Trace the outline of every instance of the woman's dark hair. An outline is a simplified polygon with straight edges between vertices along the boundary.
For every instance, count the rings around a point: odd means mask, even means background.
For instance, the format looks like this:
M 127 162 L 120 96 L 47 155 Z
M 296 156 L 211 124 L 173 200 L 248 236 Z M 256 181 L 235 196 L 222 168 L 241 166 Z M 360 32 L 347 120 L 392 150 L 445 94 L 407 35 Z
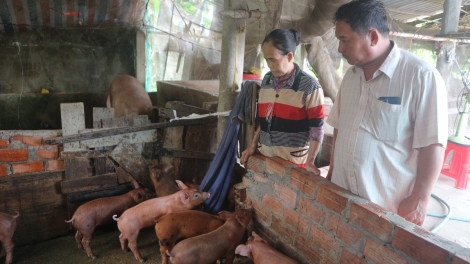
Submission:
M 334 16 L 334 22 L 343 21 L 349 24 L 352 30 L 356 32 L 362 36 L 364 36 L 368 33 L 370 29 L 374 28 L 378 30 L 382 35 L 387 36 L 389 35 L 389 31 L 387 16 L 387 12 L 382 2 L 375 0 L 354 0 L 350 2 L 339 7 Z
M 290 52 L 295 53 L 296 48 L 299 43 L 300 39 L 300 33 L 293 29 L 275 29 L 269 33 L 262 42 L 262 46 L 264 43 L 271 42 L 274 47 L 281 51 L 283 55 L 287 55 Z

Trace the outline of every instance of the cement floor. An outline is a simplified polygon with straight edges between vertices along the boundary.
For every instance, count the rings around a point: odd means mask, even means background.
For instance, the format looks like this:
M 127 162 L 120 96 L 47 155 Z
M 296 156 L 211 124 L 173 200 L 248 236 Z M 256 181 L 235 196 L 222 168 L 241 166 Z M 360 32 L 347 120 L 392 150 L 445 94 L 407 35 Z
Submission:
M 432 193 L 434 194 L 446 202 L 451 207 L 451 216 L 462 218 L 470 221 L 470 183 L 466 190 L 462 190 L 454 188 L 455 180 L 445 175 L 441 174 L 436 184 Z M 470 222 L 453 220 L 449 220 L 445 223 L 441 227 L 435 234 L 461 245 L 466 248 L 470 248 Z M 443 214 L 447 214 L 447 208 L 440 202 L 435 199 L 432 199 L 428 207 L 428 213 Z M 423 226 L 426 230 L 431 230 L 441 223 L 443 219 L 430 216 L 427 216 Z

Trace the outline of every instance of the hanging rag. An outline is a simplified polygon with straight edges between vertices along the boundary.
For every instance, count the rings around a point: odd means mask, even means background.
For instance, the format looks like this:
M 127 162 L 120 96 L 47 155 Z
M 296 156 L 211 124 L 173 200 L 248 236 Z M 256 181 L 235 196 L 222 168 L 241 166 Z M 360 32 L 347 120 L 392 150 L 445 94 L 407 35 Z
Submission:
M 221 141 L 208 170 L 201 183 L 199 189 L 210 194 L 210 198 L 204 202 L 204 211 L 212 214 L 216 214 L 221 211 L 230 186 L 233 169 L 236 163 L 238 142 L 238 133 L 241 120 L 246 122 L 248 118 L 251 119 L 251 89 L 253 89 L 253 81 L 245 81 L 238 96 L 234 106 L 230 112 Z

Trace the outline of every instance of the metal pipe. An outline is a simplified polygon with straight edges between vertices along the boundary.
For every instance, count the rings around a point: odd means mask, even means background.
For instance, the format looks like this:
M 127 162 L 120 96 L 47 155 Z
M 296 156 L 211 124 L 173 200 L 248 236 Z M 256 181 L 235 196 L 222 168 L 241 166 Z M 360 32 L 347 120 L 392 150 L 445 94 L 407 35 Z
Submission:
M 470 43 L 470 39 L 462 39 L 450 38 L 438 37 L 422 35 L 410 33 L 400 32 L 391 31 L 389 34 L 391 35 L 389 36 L 395 36 L 399 37 L 417 39 L 421 40 L 434 41 L 445 41 L 461 43 Z

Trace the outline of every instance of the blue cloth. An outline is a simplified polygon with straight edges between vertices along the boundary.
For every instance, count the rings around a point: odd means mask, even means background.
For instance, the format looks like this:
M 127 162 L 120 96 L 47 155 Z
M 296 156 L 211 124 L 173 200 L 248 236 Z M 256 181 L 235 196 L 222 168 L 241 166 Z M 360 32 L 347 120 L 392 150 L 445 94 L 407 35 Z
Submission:
M 210 193 L 210 198 L 203 203 L 205 211 L 212 214 L 216 214 L 221 211 L 230 186 L 234 166 L 235 166 L 237 156 L 238 138 L 238 133 L 240 126 L 240 117 L 245 121 L 250 114 L 246 112 L 251 110 L 251 106 L 249 109 L 247 105 L 251 105 L 251 89 L 253 85 L 253 81 L 246 81 L 242 87 L 240 94 L 238 96 L 234 106 L 231 111 L 224 130 L 223 136 L 215 155 L 206 174 L 203 179 L 199 188 L 202 191 Z

